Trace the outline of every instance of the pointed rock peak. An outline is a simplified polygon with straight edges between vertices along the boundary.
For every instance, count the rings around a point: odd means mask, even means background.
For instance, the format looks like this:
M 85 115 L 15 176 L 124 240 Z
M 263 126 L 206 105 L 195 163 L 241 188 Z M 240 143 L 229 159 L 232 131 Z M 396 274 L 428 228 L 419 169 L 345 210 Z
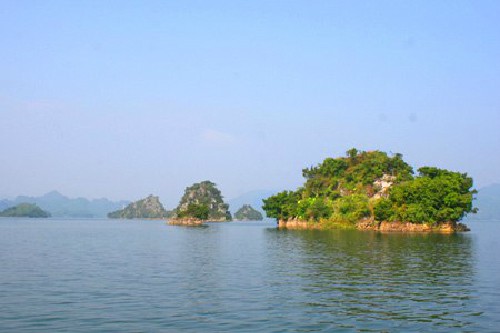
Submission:
M 43 195 L 44 198 L 53 198 L 51 199 L 60 198 L 67 198 L 59 192 L 55 190 L 53 190 Z

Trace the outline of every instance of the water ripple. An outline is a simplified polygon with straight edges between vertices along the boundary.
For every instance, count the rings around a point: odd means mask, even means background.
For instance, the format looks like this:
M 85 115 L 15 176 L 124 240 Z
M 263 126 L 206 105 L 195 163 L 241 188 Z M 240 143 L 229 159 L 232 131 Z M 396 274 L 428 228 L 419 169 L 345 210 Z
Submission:
M 492 232 L 460 235 L 418 235 L 341 231 L 279 231 L 264 223 L 211 224 L 206 228 L 178 228 L 154 221 L 36 221 L 2 220 L 0 224 L 0 258 L 3 266 L 0 272 L 0 331 L 31 332 L 47 331 L 54 332 L 200 332 L 312 332 L 316 331 L 361 332 L 386 332 L 415 331 L 456 332 L 494 331 L 499 324 L 500 292 L 497 275 L 499 263 L 487 255 L 494 249 L 498 253 L 500 246 L 487 236 Z

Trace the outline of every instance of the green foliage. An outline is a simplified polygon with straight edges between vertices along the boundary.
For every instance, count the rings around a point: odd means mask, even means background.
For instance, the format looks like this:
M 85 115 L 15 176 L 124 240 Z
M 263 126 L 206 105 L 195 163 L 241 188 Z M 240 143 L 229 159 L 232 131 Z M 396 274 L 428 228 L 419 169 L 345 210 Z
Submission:
M 394 219 L 412 222 L 434 222 L 457 221 L 464 217 L 465 214 L 476 212 L 472 205 L 473 195 L 477 192 L 471 189 L 473 183 L 472 178 L 468 177 L 466 173 L 451 172 L 447 170 L 430 167 L 419 168 L 420 176 L 412 181 L 404 182 L 392 188 L 390 192 L 390 200 L 395 210 Z
M 322 218 L 327 218 L 332 214 L 331 201 L 327 198 L 306 198 L 299 201 L 297 207 L 297 218 L 305 220 L 314 220 L 316 221 Z
M 356 158 L 358 154 L 358 150 L 356 148 L 352 148 L 346 152 L 347 157 L 348 157 L 352 160 L 356 159 Z
M 297 216 L 298 202 L 300 199 L 300 192 L 284 191 L 275 195 L 263 200 L 264 204 L 262 208 L 266 211 L 267 216 L 270 217 L 280 219 L 288 219 Z
M 304 190 L 306 197 L 326 197 L 333 199 L 340 197 L 340 191 L 374 193 L 373 182 L 386 174 L 394 177 L 397 182 L 413 179 L 413 170 L 407 163 L 403 161 L 401 154 L 396 154 L 390 158 L 386 153 L 378 151 L 364 152 L 353 148 L 347 152 L 348 158 L 328 158 L 316 167 L 307 168 L 302 170 L 302 174 L 306 179 Z
M 210 210 L 208 206 L 204 204 L 202 204 L 190 203 L 187 209 L 178 213 L 178 217 L 181 218 L 189 217 L 198 219 L 203 220 L 207 220 L 209 217 Z
M 355 194 L 343 197 L 342 197 L 333 202 L 333 213 L 331 217 L 333 220 L 340 221 L 347 221 L 353 223 L 370 216 L 369 202 L 368 197 L 364 194 Z
M 393 205 L 391 201 L 389 199 L 385 198 L 381 198 L 374 204 L 373 208 L 374 216 L 375 220 L 380 221 L 387 221 L 392 220 L 394 215 L 394 211 L 392 205 Z
M 433 167 L 423 167 L 418 170 L 419 176 L 414 179 L 412 167 L 407 164 L 399 153 L 389 156 L 385 152 L 375 151 L 365 152 L 353 148 L 346 152 L 347 157 L 327 158 L 317 166 L 303 169 L 302 174 L 306 180 L 304 186 L 296 191 L 284 191 L 263 200 L 267 216 L 283 220 L 295 218 L 326 223 L 354 223 L 362 219 L 368 218 L 383 221 L 430 222 L 459 221 L 465 214 L 476 212 L 471 203 L 476 190 L 471 190 L 473 182 L 467 175 Z
M 35 204 L 27 203 L 21 203 L 16 206 L 8 208 L 0 212 L 0 217 L 18 217 L 41 218 L 47 218 L 51 216 L 51 214 L 45 211 L 40 208 Z

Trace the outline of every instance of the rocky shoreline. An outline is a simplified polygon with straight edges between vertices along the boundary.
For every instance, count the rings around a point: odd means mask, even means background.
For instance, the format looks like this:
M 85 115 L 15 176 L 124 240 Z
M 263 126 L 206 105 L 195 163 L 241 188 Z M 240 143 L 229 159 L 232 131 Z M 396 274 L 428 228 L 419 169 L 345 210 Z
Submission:
M 172 218 L 168 220 L 167 224 L 170 225 L 190 226 L 198 226 L 202 225 L 204 221 L 200 219 L 194 218 Z
M 184 218 L 171 218 L 167 220 L 167 224 L 169 225 L 173 225 L 194 226 L 198 226 L 203 224 L 207 222 L 231 222 L 224 219 L 217 219 L 203 220 L 196 218 L 191 217 L 188 217 Z
M 431 232 L 438 233 L 444 233 L 465 232 L 470 230 L 465 224 L 454 222 L 445 222 L 436 224 L 426 223 L 396 222 L 386 222 L 388 221 L 379 222 L 367 220 L 363 220 L 352 226 L 352 229 L 363 230 L 368 230 L 384 232 L 410 232 L 427 233 Z M 329 227 L 325 226 L 325 224 L 306 221 L 302 220 L 293 219 L 291 220 L 278 220 L 278 229 L 309 230 L 321 230 L 332 229 Z
M 466 232 L 471 230 L 465 224 L 456 222 L 428 223 L 395 222 L 382 221 L 384 222 L 379 222 L 365 223 L 361 222 L 356 225 L 357 230 L 372 230 L 384 232 L 430 232 L 443 233 Z

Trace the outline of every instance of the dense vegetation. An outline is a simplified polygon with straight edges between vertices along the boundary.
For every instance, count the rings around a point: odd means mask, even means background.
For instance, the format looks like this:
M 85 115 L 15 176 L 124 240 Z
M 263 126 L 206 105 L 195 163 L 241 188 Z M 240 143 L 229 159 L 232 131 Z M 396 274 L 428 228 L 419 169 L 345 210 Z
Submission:
M 394 220 L 414 222 L 420 222 L 424 221 L 431 222 L 457 221 L 463 218 L 466 213 L 477 211 L 472 206 L 473 195 L 477 192 L 471 189 L 473 180 L 464 173 L 453 172 L 432 167 L 424 167 L 419 169 L 419 176 L 411 181 L 402 183 L 391 189 L 391 195 L 387 198 L 379 200 L 374 206 L 374 214 L 376 220 Z
M 237 220 L 241 220 L 258 221 L 263 220 L 263 217 L 261 213 L 253 208 L 249 204 L 245 204 L 234 214 L 234 218 Z
M 204 181 L 202 182 L 193 184 L 193 185 L 185 189 L 185 191 L 176 210 L 177 217 L 182 218 L 194 218 L 202 220 L 219 221 L 230 221 L 232 218 L 228 209 L 229 205 L 224 202 L 220 191 L 215 183 L 208 181 Z
M 210 208 L 205 204 L 189 203 L 187 207 L 187 209 L 179 211 L 177 214 L 178 219 L 179 218 L 193 218 L 201 220 L 208 220 L 208 219 L 210 215 Z
M 374 151 L 367 152 L 350 149 L 346 157 L 334 158 L 326 158 L 319 166 L 303 169 L 303 175 L 306 180 L 305 184 L 295 191 L 284 191 L 263 200 L 267 216 L 283 220 L 295 219 L 313 221 L 311 222 L 353 224 L 361 220 L 417 222 L 434 222 L 459 221 L 465 214 L 476 211 L 472 206 L 473 195 L 476 191 L 471 189 L 473 182 L 466 174 L 430 167 L 419 168 L 419 176 L 414 177 L 412 167 L 402 160 L 402 154 L 395 154 L 391 157 L 386 152 Z
M 147 198 L 139 200 L 135 202 L 131 203 L 126 207 L 124 209 L 115 211 L 108 214 L 108 218 L 136 219 L 148 219 L 165 218 L 169 216 L 169 212 L 165 210 L 158 197 L 151 195 L 150 194 Z
M 8 208 L 0 212 L 0 217 L 19 217 L 40 218 L 47 218 L 51 216 L 50 213 L 43 210 L 34 204 L 28 203 L 21 203 L 13 207 Z

